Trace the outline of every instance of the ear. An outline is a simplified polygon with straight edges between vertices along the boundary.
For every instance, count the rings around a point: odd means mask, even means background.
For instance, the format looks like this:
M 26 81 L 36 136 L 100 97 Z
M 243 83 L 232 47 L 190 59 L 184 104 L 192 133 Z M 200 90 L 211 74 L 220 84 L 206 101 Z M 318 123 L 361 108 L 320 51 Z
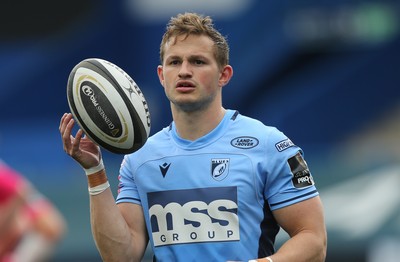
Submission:
M 222 70 L 221 73 L 219 80 L 219 86 L 222 87 L 229 83 L 229 82 L 233 75 L 233 70 L 232 66 L 228 65 L 225 65 Z
M 159 78 L 159 80 L 162 86 L 164 86 L 164 82 L 163 69 L 162 65 L 158 65 L 157 69 L 157 73 Z

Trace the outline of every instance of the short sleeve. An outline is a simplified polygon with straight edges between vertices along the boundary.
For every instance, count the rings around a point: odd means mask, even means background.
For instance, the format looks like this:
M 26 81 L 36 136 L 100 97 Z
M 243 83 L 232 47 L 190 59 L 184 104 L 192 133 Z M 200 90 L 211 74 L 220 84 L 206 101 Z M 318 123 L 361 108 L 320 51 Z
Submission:
M 301 148 L 294 144 L 288 137 L 278 130 L 276 129 L 270 136 L 267 143 L 267 158 L 266 163 L 267 177 L 264 191 L 264 195 L 270 206 L 271 210 L 274 210 L 303 201 L 307 199 L 318 195 L 318 192 L 315 186 L 313 178 L 308 166 L 304 158 L 304 153 Z
M 133 173 L 134 168 L 131 164 L 130 160 L 129 155 L 126 155 L 122 161 L 118 178 L 119 182 L 118 187 L 118 193 L 116 201 L 117 204 L 125 202 L 138 204 L 141 205 L 141 203 L 136 183 L 134 177 L 134 171 Z

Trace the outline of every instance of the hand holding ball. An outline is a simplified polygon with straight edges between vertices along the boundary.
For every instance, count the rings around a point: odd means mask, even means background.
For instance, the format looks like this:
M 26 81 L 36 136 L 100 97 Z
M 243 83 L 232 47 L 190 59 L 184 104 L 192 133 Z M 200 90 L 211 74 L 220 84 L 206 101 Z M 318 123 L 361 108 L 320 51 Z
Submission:
M 67 94 L 68 102 L 71 112 L 78 124 L 85 133 L 90 138 L 99 145 L 111 152 L 121 154 L 131 153 L 142 147 L 148 138 L 150 130 L 150 115 L 147 102 L 143 94 L 137 85 L 130 76 L 117 66 L 105 60 L 94 58 L 83 60 L 74 67 L 69 76 L 67 86 Z

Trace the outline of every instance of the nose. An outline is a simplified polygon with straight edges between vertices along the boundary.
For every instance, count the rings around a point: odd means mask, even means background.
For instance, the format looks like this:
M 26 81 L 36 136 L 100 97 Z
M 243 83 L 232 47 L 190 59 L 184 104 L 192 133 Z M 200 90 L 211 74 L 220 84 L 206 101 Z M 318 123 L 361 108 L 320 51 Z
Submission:
M 190 63 L 187 61 L 183 61 L 181 64 L 179 71 L 179 77 L 184 78 L 190 77 L 192 74 Z

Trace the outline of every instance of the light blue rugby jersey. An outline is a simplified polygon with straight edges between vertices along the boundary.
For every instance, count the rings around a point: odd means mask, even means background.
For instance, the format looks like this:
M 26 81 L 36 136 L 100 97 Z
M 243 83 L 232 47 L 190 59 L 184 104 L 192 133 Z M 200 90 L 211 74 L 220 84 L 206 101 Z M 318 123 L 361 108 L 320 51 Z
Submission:
M 281 132 L 275 128 L 266 126 L 259 121 L 240 115 L 237 111 L 227 110 L 224 118 L 214 130 L 205 136 L 195 141 L 184 140 L 177 135 L 174 123 L 152 136 L 140 150 L 125 157 L 121 166 L 119 190 L 117 203 L 127 202 L 140 204 L 143 208 L 151 244 L 157 261 L 225 261 L 230 260 L 245 261 L 256 258 L 265 257 L 275 252 L 273 245 L 279 228 L 270 211 L 293 204 L 318 195 L 311 175 L 303 158 L 301 149 L 295 145 Z

